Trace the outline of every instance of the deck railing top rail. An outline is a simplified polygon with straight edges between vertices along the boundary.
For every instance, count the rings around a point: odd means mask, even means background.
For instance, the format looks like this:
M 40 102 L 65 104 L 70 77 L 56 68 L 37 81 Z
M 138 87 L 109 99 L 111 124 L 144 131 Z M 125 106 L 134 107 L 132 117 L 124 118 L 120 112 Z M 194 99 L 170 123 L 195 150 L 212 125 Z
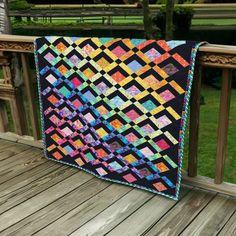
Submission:
M 7 51 L 19 51 L 21 45 L 23 51 L 33 52 L 33 45 L 34 41 L 37 37 L 35 36 L 30 36 L 10 35 L 6 35 L 2 34 L 0 37 L 1 44 L 0 45 L 0 50 Z M 199 52 L 210 53 L 222 53 L 227 54 L 236 55 L 236 46 L 230 45 L 226 45 L 212 44 L 205 42 L 207 43 L 201 46 L 200 45 Z M 8 47 L 13 43 L 14 43 L 18 45 L 19 47 L 16 48 L 12 47 Z M 29 44 L 30 44 L 32 45 L 32 47 L 28 48 L 27 47 L 23 50 L 23 46 Z M 8 45 L 6 44 L 4 44 L 4 42 L 9 43 Z

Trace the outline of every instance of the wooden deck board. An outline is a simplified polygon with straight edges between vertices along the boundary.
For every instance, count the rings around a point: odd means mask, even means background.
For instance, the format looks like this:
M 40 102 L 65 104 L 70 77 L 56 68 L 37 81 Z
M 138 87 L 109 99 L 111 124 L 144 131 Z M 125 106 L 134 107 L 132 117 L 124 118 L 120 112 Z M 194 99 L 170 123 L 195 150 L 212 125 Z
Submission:
M 162 233 L 169 236 L 174 235 L 179 235 L 184 228 L 190 223 L 207 204 L 211 201 L 215 194 L 204 190 L 197 189 L 193 189 L 187 196 L 182 199 L 168 212 L 154 225 L 153 226 L 152 225 L 150 231 L 149 228 L 145 234 L 149 236 L 154 235 L 159 235 Z
M 31 235 L 36 232 L 43 228 L 56 221 L 60 218 L 67 214 L 75 208 L 87 201 L 94 196 L 108 187 L 112 183 L 101 181 L 97 178 L 93 178 L 75 189 L 71 192 L 65 195 L 56 201 L 52 202 L 52 203 L 29 216 L 24 219 L 11 227 L 4 231 L 4 235 L 8 235 L 10 234 L 20 236 Z
M 176 201 L 141 190 L 118 184 L 100 180 L 91 175 L 68 166 L 49 161 L 43 157 L 42 150 L 25 145 L 6 141 L 0 139 L 0 235 L 15 235 L 19 236 L 32 235 L 42 236 L 47 235 L 70 235 L 74 236 L 95 235 L 123 236 L 154 235 L 228 235 L 236 235 L 236 197 L 222 194 L 184 185 L 181 189 L 180 201 Z
M 177 202 L 174 201 L 170 199 L 166 199 L 160 196 L 154 196 L 152 199 L 138 209 L 132 214 L 124 220 L 118 225 L 110 231 L 107 235 L 111 236 L 116 235 L 122 235 L 125 228 L 128 232 L 132 232 L 133 235 L 140 235 L 144 233 L 150 226 L 155 224 L 155 222 L 164 216 Z M 184 196 L 191 191 L 192 187 L 186 186 L 183 187 L 180 194 L 180 199 L 184 197 Z
M 0 213 L 1 213 L 23 202 L 46 190 L 52 186 L 56 184 L 69 177 L 75 173 L 75 170 L 64 166 L 63 166 L 44 176 L 43 176 L 35 181 L 27 185 L 0 198 L 0 206 L 1 204 Z
M 131 190 L 129 187 L 121 185 L 113 184 L 107 188 L 103 191 L 91 198 L 87 201 L 72 210 L 56 221 L 40 231 L 35 235 L 54 235 L 61 236 L 68 235 L 87 222 L 101 212 L 106 208 L 114 203 L 123 196 L 130 192 Z
M 25 145 L 17 144 L 7 141 L 0 140 L 0 159 L 1 167 L 3 162 L 3 161 L 10 158 L 11 157 L 24 151 L 31 148 Z
M 231 198 L 233 197 L 222 195 L 224 194 L 218 194 L 206 207 L 182 233 L 181 236 L 187 236 L 191 235 L 198 236 L 204 235 L 205 236 L 209 236 L 216 235 L 220 230 L 226 223 L 230 218 L 232 214 L 236 209 L 236 199 Z
M 236 235 L 236 223 L 235 225 L 236 219 L 236 211 L 235 211 L 231 218 L 229 220 L 224 226 L 218 235 L 220 236 L 231 235 Z
M 47 160 L 44 158 L 43 157 L 41 152 L 36 153 L 36 150 L 29 149 L 29 151 L 18 154 L 14 156 L 8 160 L 9 163 L 0 167 L 0 184 L 1 184 L 21 174 L 22 173 L 26 172 L 35 167 L 41 164 L 46 162 Z M 27 157 L 26 155 L 30 155 L 32 157 Z M 12 158 L 14 158 L 17 160 L 12 160 Z M 9 162 L 12 161 L 12 163 Z

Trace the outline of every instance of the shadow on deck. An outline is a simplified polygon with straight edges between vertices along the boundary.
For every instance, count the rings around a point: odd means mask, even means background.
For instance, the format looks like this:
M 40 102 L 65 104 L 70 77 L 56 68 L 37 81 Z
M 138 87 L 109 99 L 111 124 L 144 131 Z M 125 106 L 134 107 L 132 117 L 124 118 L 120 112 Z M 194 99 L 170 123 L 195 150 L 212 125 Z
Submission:
M 41 149 L 0 139 L 0 235 L 48 235 L 52 236 L 67 235 L 116 235 L 129 236 L 146 235 L 202 235 L 220 235 L 224 236 L 236 235 L 236 198 L 230 196 L 185 185 L 182 185 L 180 198 L 177 202 L 145 191 L 118 184 L 103 181 L 91 175 L 73 168 L 46 160 Z

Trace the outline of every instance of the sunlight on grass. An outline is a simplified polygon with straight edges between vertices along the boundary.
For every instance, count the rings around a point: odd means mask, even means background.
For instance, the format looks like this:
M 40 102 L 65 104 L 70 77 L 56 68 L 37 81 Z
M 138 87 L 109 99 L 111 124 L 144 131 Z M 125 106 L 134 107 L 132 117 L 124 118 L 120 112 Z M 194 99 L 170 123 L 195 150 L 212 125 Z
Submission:
M 198 26 L 203 25 L 210 25 L 221 26 L 232 25 L 236 25 L 236 19 L 194 19 L 192 20 L 192 24 L 193 26 L 200 25 Z
M 198 164 L 198 174 L 209 177 L 214 178 L 215 172 L 215 163 L 217 143 L 217 136 L 218 120 L 219 110 L 220 90 L 209 88 L 203 88 L 202 91 L 206 104 L 201 106 L 200 111 L 200 119 L 199 142 L 199 146 L 198 155 L 199 159 Z M 236 89 L 232 90 L 231 106 L 229 124 L 228 140 L 227 151 L 227 155 L 225 169 L 225 175 L 224 181 L 229 182 L 236 183 L 236 147 L 235 143 L 236 137 Z M 184 161 L 184 169 L 188 168 L 187 167 L 188 151 L 188 132 L 186 132 L 185 152 Z

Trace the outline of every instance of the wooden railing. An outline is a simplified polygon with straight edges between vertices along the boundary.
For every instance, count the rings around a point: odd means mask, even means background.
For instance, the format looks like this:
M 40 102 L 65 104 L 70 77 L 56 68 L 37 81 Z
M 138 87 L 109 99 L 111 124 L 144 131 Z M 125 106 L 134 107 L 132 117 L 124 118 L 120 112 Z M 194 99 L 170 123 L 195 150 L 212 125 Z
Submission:
M 206 44 L 200 47 L 196 60 L 195 77 L 193 84 L 190 111 L 189 148 L 188 171 L 184 178 L 185 181 L 194 185 L 230 194 L 236 195 L 236 185 L 223 182 L 224 170 L 224 165 L 226 157 L 226 149 L 228 126 L 230 103 L 230 97 L 232 74 L 232 69 L 236 68 L 236 46 L 230 46 L 210 44 Z M 12 115 L 16 133 L 21 136 L 24 135 L 30 135 L 26 125 L 29 123 L 25 117 L 30 117 L 33 133 L 34 140 L 40 140 L 39 120 L 37 116 L 37 110 L 36 103 L 38 96 L 33 90 L 33 78 L 30 72 L 28 54 L 32 54 L 34 49 L 33 44 L 35 37 L 6 35 L 0 35 L 0 64 L 3 70 L 3 78 L 0 87 L 0 101 L 5 100 L 9 100 L 11 104 Z M 198 138 L 199 126 L 200 104 L 201 78 L 201 72 L 203 66 L 213 67 L 222 69 L 222 83 L 219 114 L 218 127 L 216 164 L 215 177 L 214 182 L 213 179 L 197 176 L 198 152 Z M 11 65 L 11 53 L 14 52 L 20 55 L 21 63 L 25 88 L 29 109 L 29 114 L 26 116 L 25 110 L 22 97 L 18 91 L 19 89 L 15 87 L 13 79 L 14 75 L 14 71 Z M 1 103 L 0 104 L 0 132 L 7 132 L 6 112 Z
M 23 17 L 75 17 L 84 17 L 107 16 L 143 16 L 143 9 L 139 8 L 135 5 L 104 5 L 106 4 L 90 5 L 87 4 L 83 5 L 65 5 L 56 4 L 52 5 L 37 5 L 31 9 L 27 10 L 9 10 L 9 16 L 12 17 L 20 16 Z M 229 19 L 236 18 L 236 14 L 235 10 L 236 8 L 236 4 L 229 4 L 180 4 L 180 6 L 189 7 L 193 7 L 194 11 L 193 19 Z M 150 5 L 150 13 L 155 15 L 160 9 L 162 5 L 153 4 L 155 5 Z M 178 6 L 178 4 L 175 5 Z M 67 9 L 67 11 L 64 10 Z

